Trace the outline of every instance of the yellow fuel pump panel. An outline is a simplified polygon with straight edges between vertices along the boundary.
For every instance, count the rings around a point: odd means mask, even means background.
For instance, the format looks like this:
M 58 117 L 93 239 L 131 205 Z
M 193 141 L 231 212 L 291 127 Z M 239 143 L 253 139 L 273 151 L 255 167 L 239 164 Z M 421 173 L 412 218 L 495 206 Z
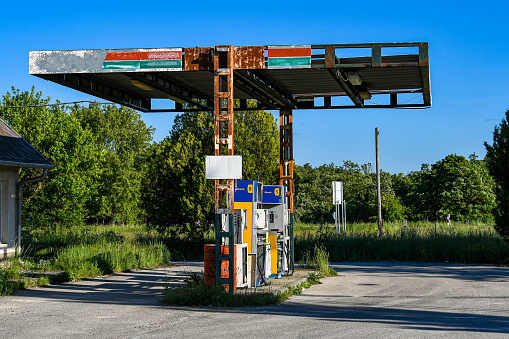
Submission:
M 277 245 L 277 232 L 271 232 L 273 231 L 269 232 L 270 255 L 271 261 L 271 271 L 270 269 L 271 274 L 278 274 L 278 266 Z
M 234 209 L 246 209 L 246 216 L 247 228 L 243 230 L 243 242 L 248 244 L 248 253 L 255 253 L 257 249 L 253 249 L 253 232 L 254 234 L 253 226 L 254 222 L 253 218 L 255 217 L 254 212 L 256 209 L 257 203 L 257 199 L 256 195 L 257 185 L 256 181 L 243 181 L 237 180 L 234 196 Z

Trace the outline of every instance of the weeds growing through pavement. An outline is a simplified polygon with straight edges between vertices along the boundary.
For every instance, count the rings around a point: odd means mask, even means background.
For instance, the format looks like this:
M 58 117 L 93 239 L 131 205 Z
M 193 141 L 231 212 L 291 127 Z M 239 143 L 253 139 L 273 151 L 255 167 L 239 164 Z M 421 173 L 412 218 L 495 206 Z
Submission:
M 293 295 L 301 294 L 303 290 L 310 287 L 315 284 L 320 284 L 320 278 L 338 274 L 329 265 L 328 254 L 323 247 L 315 247 L 314 255 L 310 259 L 310 263 L 313 263 L 313 268 L 318 269 L 318 274 L 310 273 L 305 281 L 295 286 L 291 285 L 278 293 L 242 290 L 230 295 L 222 285 L 206 286 L 203 277 L 194 273 L 189 275 L 182 286 L 175 288 L 171 288 L 167 287 L 164 296 L 164 302 L 171 305 L 184 306 L 211 306 L 234 307 L 261 306 L 274 305 L 289 299 Z

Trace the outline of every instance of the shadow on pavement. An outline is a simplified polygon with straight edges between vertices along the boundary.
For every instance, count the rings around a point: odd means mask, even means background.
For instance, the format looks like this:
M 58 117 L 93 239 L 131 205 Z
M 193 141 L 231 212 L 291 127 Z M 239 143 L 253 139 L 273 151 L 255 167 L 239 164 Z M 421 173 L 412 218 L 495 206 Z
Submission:
M 417 310 L 393 307 L 364 306 L 361 302 L 354 306 L 345 306 L 339 296 L 329 295 L 303 295 L 277 306 L 235 309 L 231 308 L 221 308 L 220 313 L 260 314 L 277 316 L 310 318 L 333 322 L 337 321 L 364 324 L 369 323 L 386 324 L 402 328 L 419 330 L 464 331 L 492 333 L 509 333 L 509 317 L 504 315 L 491 315 L 449 311 L 442 309 L 425 309 Z M 160 302 L 165 285 L 176 286 L 191 272 L 200 273 L 203 269 L 203 262 L 184 262 L 178 266 L 153 270 L 144 270 L 91 279 L 82 282 L 57 285 L 17 292 L 15 298 L 43 298 L 51 301 L 130 305 L 145 305 L 149 307 L 163 307 L 176 310 L 191 310 L 197 312 L 211 312 L 215 309 L 207 308 L 173 307 L 163 306 Z M 501 281 L 507 282 L 509 275 L 508 269 L 494 267 L 454 266 L 426 264 L 389 263 L 376 266 L 370 263 L 333 264 L 335 269 L 343 273 L 348 272 L 352 274 L 377 274 L 382 273 L 388 276 L 410 273 L 426 276 L 440 276 L 458 279 Z
M 33 288 L 16 292 L 14 297 L 39 298 L 48 299 L 52 301 L 88 303 L 135 305 L 159 306 L 165 287 L 174 287 L 180 285 L 185 278 L 191 273 L 200 273 L 203 269 L 203 262 L 187 262 L 183 263 L 179 262 L 177 266 L 148 270 L 141 270 L 121 273 L 108 276 L 92 278 L 77 282 L 52 285 L 39 288 Z
M 509 281 L 509 267 L 484 266 L 438 263 L 416 263 L 394 262 L 384 262 L 375 264 L 371 262 L 352 262 L 350 263 L 331 263 L 331 267 L 340 273 L 370 274 L 385 274 L 385 276 L 390 276 L 399 277 L 406 274 L 414 276 L 433 278 L 440 277 L 476 281 L 505 282 Z

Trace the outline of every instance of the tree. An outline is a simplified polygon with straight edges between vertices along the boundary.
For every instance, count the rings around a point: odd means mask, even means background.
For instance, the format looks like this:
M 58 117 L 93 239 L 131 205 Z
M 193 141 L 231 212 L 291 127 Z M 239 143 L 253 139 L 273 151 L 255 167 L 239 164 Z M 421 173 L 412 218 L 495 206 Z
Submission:
M 334 223 L 332 215 L 334 208 L 332 201 L 332 181 L 342 181 L 346 203 L 348 221 L 367 221 L 376 218 L 376 176 L 370 163 L 359 165 L 350 161 L 345 161 L 343 166 L 335 166 L 334 164 L 324 165 L 314 168 L 308 163 L 303 166 L 295 166 L 296 179 L 295 183 L 296 187 L 295 208 L 296 219 L 301 222 L 314 223 Z M 390 174 L 386 172 L 381 172 L 381 185 L 382 197 L 394 197 L 394 192 L 392 188 L 392 180 Z M 401 209 L 393 200 L 387 201 L 386 206 L 387 211 L 394 207 Z
M 88 218 L 97 222 L 100 220 L 104 222 L 123 222 L 131 223 L 139 221 L 142 216 L 141 201 L 142 180 L 145 175 L 145 162 L 154 129 L 145 125 L 140 116 L 135 110 L 129 108 L 110 105 L 102 106 L 92 104 L 88 107 L 75 105 L 70 114 L 79 121 L 83 129 L 90 131 L 93 136 L 94 150 L 94 157 L 92 163 L 93 169 L 90 174 L 94 182 L 93 188 L 87 204 L 88 212 Z
M 234 148 L 235 154 L 242 155 L 243 163 L 242 170 L 244 180 L 257 180 L 260 173 L 264 183 L 271 185 L 279 184 L 279 132 L 273 116 L 270 112 L 264 111 L 251 111 L 249 112 L 235 112 L 234 142 L 235 142 Z
M 176 116 L 170 135 L 151 149 L 148 173 L 145 182 L 144 204 L 147 214 L 147 221 L 150 226 L 162 232 L 180 233 L 189 236 L 199 236 L 213 224 L 214 210 L 214 181 L 205 179 L 205 156 L 214 154 L 214 133 L 213 114 L 209 112 L 187 112 Z M 251 112 L 235 112 L 234 153 L 243 155 L 243 179 L 248 180 L 256 180 L 260 172 L 266 184 L 271 183 L 275 184 L 279 156 L 277 128 L 273 116 L 268 112 L 255 111 Z
M 150 145 L 153 129 L 147 128 L 136 111 L 124 107 L 91 105 L 87 107 L 77 105 L 70 107 L 59 105 L 46 106 L 51 98 L 42 99 L 42 93 L 34 90 L 22 92 L 13 88 L 13 92 L 3 96 L 2 106 L 32 106 L 39 105 L 39 107 L 23 107 L 0 109 L 0 116 L 22 136 L 53 163 L 56 167 L 50 171 L 46 180 L 30 185 L 23 185 L 23 221 L 35 225 L 57 222 L 66 225 L 99 219 L 107 222 L 138 221 L 143 214 L 140 204 L 141 181 L 144 176 L 146 151 Z M 39 171 L 31 169 L 22 169 L 21 178 L 37 176 Z
M 496 183 L 495 190 L 497 201 L 494 210 L 495 228 L 498 233 L 509 240 L 509 110 L 507 110 L 500 124 L 494 128 L 493 137 L 493 144 L 489 145 L 486 141 L 484 144 L 487 150 L 486 159 L 490 173 Z
M 168 232 L 198 236 L 213 222 L 214 188 L 214 182 L 205 179 L 205 156 L 214 154 L 214 141 L 213 117 L 211 113 L 203 112 L 191 112 L 177 115 L 169 137 L 152 147 L 148 172 L 145 183 L 144 203 L 147 215 L 147 221 L 150 226 L 161 232 Z
M 414 172 L 409 175 L 408 194 L 402 200 L 407 208 L 410 219 L 415 220 L 425 219 L 434 220 L 445 220 L 449 214 L 454 221 L 465 222 L 474 220 L 488 222 L 492 220 L 491 211 L 495 202 L 492 179 L 489 174 L 484 161 L 478 159 L 473 153 L 468 160 L 464 157 L 452 154 L 430 166 L 424 163 L 420 172 Z
M 66 113 L 65 107 L 59 106 L 44 107 L 25 107 L 0 109 L 0 116 L 24 138 L 56 166 L 53 170 L 49 171 L 48 178 L 36 184 L 23 186 L 23 224 L 29 221 L 31 225 L 46 224 L 50 222 L 58 222 L 64 224 L 81 223 L 86 214 L 86 203 L 91 191 L 92 181 L 89 174 L 93 152 L 93 138 L 91 132 L 83 129 L 77 119 Z M 33 90 L 23 92 L 13 88 L 13 92 L 3 96 L 2 106 L 18 106 L 43 105 L 49 102 L 50 98 L 42 99 L 42 93 Z M 39 175 L 35 169 L 23 169 L 20 174 L 21 178 L 31 177 Z

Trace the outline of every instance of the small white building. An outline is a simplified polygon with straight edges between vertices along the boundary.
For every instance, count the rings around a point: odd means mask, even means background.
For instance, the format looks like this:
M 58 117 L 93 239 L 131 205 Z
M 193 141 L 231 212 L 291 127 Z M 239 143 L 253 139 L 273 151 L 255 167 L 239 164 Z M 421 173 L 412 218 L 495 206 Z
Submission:
M 42 180 L 46 178 L 48 170 L 55 167 L 48 160 L 31 145 L 1 119 L 0 120 L 0 260 L 12 255 L 19 249 L 21 230 L 21 188 L 23 184 Z M 43 169 L 43 174 L 38 177 L 20 180 L 19 179 L 20 168 L 38 168 Z

